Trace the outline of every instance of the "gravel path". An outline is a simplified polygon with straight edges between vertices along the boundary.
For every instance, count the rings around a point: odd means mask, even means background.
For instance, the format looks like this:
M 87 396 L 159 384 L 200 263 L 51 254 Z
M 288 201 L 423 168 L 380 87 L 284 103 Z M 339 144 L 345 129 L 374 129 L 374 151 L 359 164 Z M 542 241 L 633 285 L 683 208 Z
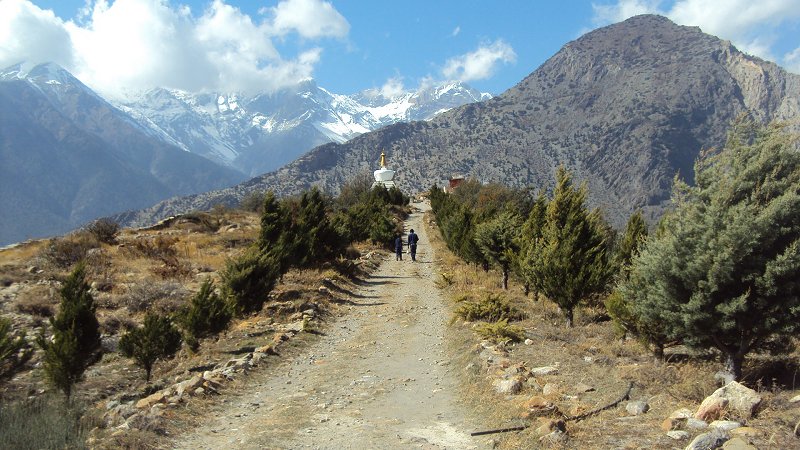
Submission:
M 408 254 L 402 262 L 389 257 L 356 294 L 349 312 L 326 329 L 321 339 L 268 373 L 250 375 L 249 391 L 214 406 L 205 424 L 179 437 L 173 447 L 182 449 L 259 448 L 372 449 L 393 448 L 460 449 L 477 448 L 485 443 L 468 436 L 475 428 L 458 399 L 456 369 L 450 364 L 444 342 L 448 315 L 443 298 L 434 284 L 434 255 L 422 225 L 422 212 L 415 212 L 406 223 L 406 230 L 413 227 L 420 235 L 417 262 L 411 262 Z

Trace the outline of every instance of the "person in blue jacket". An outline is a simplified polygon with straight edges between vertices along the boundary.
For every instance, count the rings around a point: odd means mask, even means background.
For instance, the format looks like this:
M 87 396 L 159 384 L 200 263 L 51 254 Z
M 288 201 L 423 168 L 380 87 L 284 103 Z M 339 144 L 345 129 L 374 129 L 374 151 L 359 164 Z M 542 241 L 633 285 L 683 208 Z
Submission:
M 403 242 L 402 238 L 400 233 L 397 233 L 394 241 L 396 254 L 396 260 L 402 260 Z
M 408 238 L 408 243 L 411 257 L 412 261 L 416 261 L 415 256 L 416 258 L 417 243 L 419 239 L 417 234 L 414 231 L 414 229 L 411 229 Z

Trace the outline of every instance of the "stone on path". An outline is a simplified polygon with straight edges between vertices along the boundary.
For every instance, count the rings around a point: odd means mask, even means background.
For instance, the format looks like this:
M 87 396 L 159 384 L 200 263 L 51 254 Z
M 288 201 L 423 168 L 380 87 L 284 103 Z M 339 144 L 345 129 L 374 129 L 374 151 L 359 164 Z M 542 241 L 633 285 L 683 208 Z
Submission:
M 710 432 L 699 435 L 684 449 L 687 450 L 711 450 L 719 448 L 728 440 L 728 436 L 723 430 L 715 430 Z
M 736 413 L 742 418 L 747 419 L 751 418 L 760 404 L 762 399 L 757 392 L 744 386 L 737 382 L 733 381 L 722 387 L 717 390 L 703 401 L 695 414 L 695 418 L 707 421 L 712 421 L 718 419 L 723 416 L 726 412 L 731 411 Z
M 649 410 L 649 406 L 647 402 L 639 400 L 640 401 L 631 401 L 626 404 L 626 410 L 630 416 L 636 416 L 641 415 L 645 413 Z

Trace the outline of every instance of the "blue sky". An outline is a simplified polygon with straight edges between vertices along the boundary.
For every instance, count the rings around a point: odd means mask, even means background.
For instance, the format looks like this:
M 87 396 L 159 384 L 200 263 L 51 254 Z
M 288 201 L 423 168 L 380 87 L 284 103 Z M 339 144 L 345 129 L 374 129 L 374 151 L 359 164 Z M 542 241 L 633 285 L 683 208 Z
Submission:
M 313 77 L 319 85 L 335 93 L 349 94 L 374 87 L 389 94 L 449 80 L 462 80 L 482 91 L 497 94 L 513 86 L 570 41 L 591 30 L 642 13 L 660 13 L 681 24 L 700 26 L 704 31 L 732 41 L 741 50 L 774 61 L 796 73 L 800 73 L 800 0 L 635 0 L 551 1 L 517 0 L 364 1 L 286 0 L 277 1 L 69 0 L 0 0 L 0 68 L 19 62 L 57 61 L 89 85 L 106 95 L 123 95 L 125 90 L 161 86 L 197 91 L 270 91 L 285 87 L 303 78 Z

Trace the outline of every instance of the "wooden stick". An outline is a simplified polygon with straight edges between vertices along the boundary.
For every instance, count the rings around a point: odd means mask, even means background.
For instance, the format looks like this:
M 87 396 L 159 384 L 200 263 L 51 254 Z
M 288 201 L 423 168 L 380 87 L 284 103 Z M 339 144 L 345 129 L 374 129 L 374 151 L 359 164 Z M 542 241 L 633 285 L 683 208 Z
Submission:
M 521 431 L 529 427 L 527 426 L 518 426 L 514 427 L 505 428 L 480 431 L 470 433 L 471 436 L 476 436 L 492 434 L 508 432 L 515 431 Z
M 620 398 L 613 402 L 609 404 L 591 411 L 574 416 L 564 417 L 564 421 L 579 421 L 584 419 L 590 416 L 611 408 L 616 406 L 624 400 L 629 399 L 634 383 L 631 381 L 628 386 L 627 390 L 625 392 Z

